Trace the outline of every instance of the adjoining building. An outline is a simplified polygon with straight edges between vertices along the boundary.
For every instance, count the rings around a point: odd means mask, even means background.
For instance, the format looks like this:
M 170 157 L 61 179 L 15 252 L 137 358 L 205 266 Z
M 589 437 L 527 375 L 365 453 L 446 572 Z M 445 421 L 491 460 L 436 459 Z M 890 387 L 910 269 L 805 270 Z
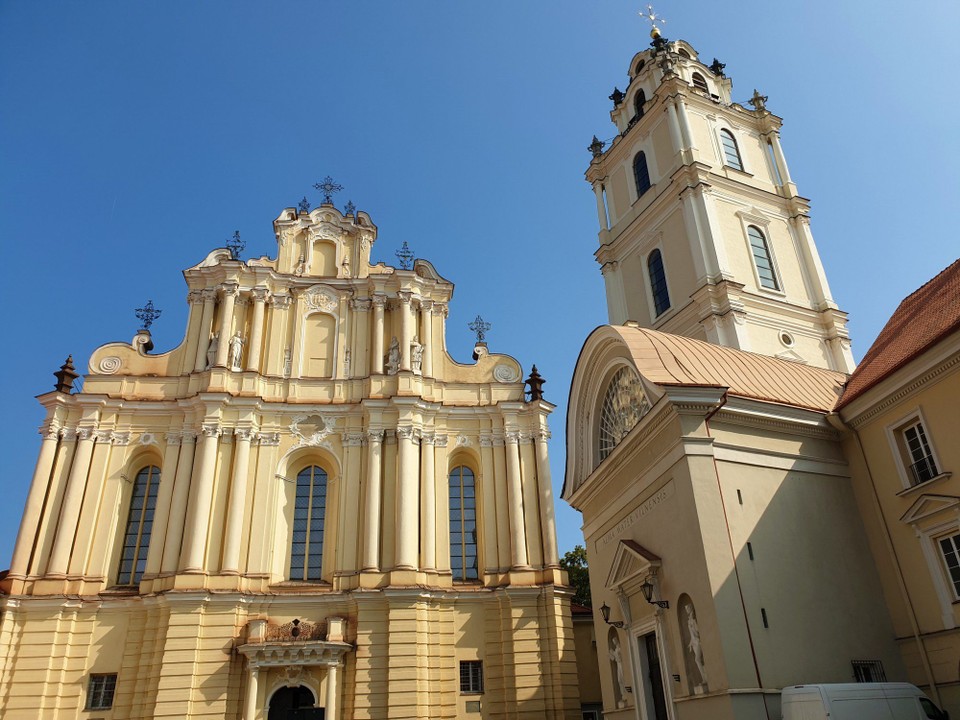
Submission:
M 398 269 L 369 261 L 378 230 L 365 212 L 340 213 L 329 201 L 314 209 L 285 209 L 274 223 L 279 254 L 246 261 L 221 248 L 185 272 L 190 310 L 183 342 L 171 351 L 154 355 L 148 328 L 130 342 L 104 344 L 90 356 L 82 392 L 71 388 L 77 374 L 68 361 L 59 374 L 56 390 L 38 397 L 46 412 L 39 455 L 9 573 L 0 584 L 0 713 L 5 718 L 310 718 L 579 718 L 577 675 L 566 575 L 559 568 L 547 447 L 549 403 L 543 400 L 533 374 L 527 400 L 520 363 L 477 342 L 474 365 L 457 364 L 445 350 L 445 321 L 454 286 L 423 259 Z

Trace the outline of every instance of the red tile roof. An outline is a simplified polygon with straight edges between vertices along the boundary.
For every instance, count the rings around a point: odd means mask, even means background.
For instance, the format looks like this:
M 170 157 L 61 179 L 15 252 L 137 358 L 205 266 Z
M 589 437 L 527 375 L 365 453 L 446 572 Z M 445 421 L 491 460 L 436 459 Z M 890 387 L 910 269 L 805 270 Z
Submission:
M 840 409 L 944 338 L 960 328 L 960 260 L 958 260 L 902 301 L 849 379 L 836 408 Z

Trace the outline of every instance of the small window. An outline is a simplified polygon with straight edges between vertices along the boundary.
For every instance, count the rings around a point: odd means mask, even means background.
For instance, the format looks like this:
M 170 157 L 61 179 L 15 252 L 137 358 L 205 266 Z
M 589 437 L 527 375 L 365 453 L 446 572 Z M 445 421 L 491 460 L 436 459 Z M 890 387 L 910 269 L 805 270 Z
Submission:
M 686 49 L 682 48 L 681 47 L 678 51 L 678 55 L 686 59 L 691 59 L 691 55 L 690 54 Z
M 939 474 L 923 424 L 918 420 L 900 429 L 899 433 L 901 446 L 911 485 L 916 485 L 932 479 Z
M 724 155 L 726 165 L 736 170 L 743 171 L 743 167 L 737 143 L 732 133 L 725 129 L 721 129 L 720 134 Z
M 460 661 L 460 692 L 464 694 L 474 694 L 483 693 L 483 672 L 482 661 Z
M 654 303 L 654 307 L 656 316 L 660 315 L 670 308 L 670 304 L 669 295 L 661 253 L 659 249 L 655 249 L 650 255 L 647 263 L 652 295 Z
M 452 576 L 455 581 L 478 580 L 477 521 L 475 477 L 473 471 L 465 466 L 457 466 L 451 472 L 449 478 L 450 559 Z
M 759 280 L 762 287 L 774 290 L 780 290 L 766 238 L 760 229 L 752 225 L 746 228 Z
M 949 581 L 954 594 L 954 599 L 960 599 L 960 535 L 955 534 L 950 536 L 944 537 L 937 540 L 938 545 L 946 566 Z
M 311 466 L 300 471 L 297 476 L 290 564 L 290 580 L 317 581 L 322 580 L 322 559 L 328 478 L 326 473 L 321 467 Z
M 694 72 L 691 77 L 692 83 L 695 88 L 709 94 L 709 88 L 705 79 L 700 73 Z
M 117 674 L 90 674 L 88 686 L 86 710 L 106 710 L 112 708 L 116 686 Z
M 646 102 L 646 97 L 643 89 L 639 89 L 634 99 L 635 115 L 635 119 L 638 119 L 644 115 L 644 106 Z
M 139 585 L 145 568 L 153 521 L 160 475 L 160 469 L 155 466 L 149 466 L 140 470 L 135 477 L 126 527 L 117 582 L 120 585 Z
M 645 66 L 646 63 L 644 59 L 640 59 L 636 65 L 634 75 L 639 75 Z
M 879 661 L 852 661 L 853 670 L 855 681 L 859 683 L 872 682 L 886 682 L 886 678 L 882 663 Z
M 645 153 L 641 151 L 634 157 L 633 165 L 637 194 L 638 197 L 642 196 L 651 186 L 650 178 L 646 160 Z

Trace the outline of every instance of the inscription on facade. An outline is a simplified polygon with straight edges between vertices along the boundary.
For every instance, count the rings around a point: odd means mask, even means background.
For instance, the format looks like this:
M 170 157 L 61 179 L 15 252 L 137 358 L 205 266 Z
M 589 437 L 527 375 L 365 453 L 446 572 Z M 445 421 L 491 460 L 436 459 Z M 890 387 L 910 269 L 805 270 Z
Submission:
M 672 480 L 636 508 L 599 539 L 596 544 L 598 548 L 605 548 L 639 520 L 655 509 L 674 493 Z

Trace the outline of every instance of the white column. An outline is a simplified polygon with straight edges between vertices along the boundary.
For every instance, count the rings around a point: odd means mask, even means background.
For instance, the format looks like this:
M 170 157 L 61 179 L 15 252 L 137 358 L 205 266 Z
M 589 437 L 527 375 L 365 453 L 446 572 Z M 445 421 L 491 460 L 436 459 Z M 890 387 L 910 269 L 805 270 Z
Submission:
M 768 137 L 773 149 L 774 156 L 776 161 L 782 182 L 784 186 L 793 184 L 789 171 L 786 160 L 781 147 L 779 135 L 777 132 L 771 132 Z
M 52 423 L 47 425 L 33 476 L 13 554 L 9 573 L 10 577 L 25 577 L 28 571 L 30 556 L 34 544 L 35 534 L 40 525 L 44 501 L 49 483 L 58 441 L 59 427 Z
M 367 570 L 378 570 L 380 566 L 380 542 L 381 494 L 381 466 L 383 431 L 379 430 L 368 431 L 367 460 L 367 484 L 365 501 L 364 524 L 364 543 L 362 569 Z
M 251 323 L 246 367 L 246 371 L 259 371 L 260 365 L 261 349 L 263 333 L 265 303 L 268 289 L 259 286 L 251 291 L 254 305 Z
M 386 297 L 383 295 L 373 295 L 373 301 L 374 313 L 372 351 L 372 366 L 371 374 L 375 374 L 382 375 L 384 368 L 384 310 L 386 303 Z
M 508 492 L 510 533 L 511 537 L 512 561 L 513 568 L 528 569 L 528 560 L 523 510 L 521 476 L 519 449 L 519 433 L 515 431 L 506 432 L 506 461 Z
M 94 430 L 89 428 L 77 428 L 78 442 L 68 480 L 55 539 L 48 567 L 48 575 L 65 575 L 68 567 L 69 560 L 86 485 L 94 443 Z
M 400 313 L 401 325 L 401 329 L 400 348 L 401 352 L 400 363 L 400 370 L 408 371 L 411 369 L 410 360 L 410 345 L 413 338 L 412 327 L 412 317 L 411 313 L 412 303 L 412 293 L 408 292 L 398 292 L 399 302 L 398 309 Z
M 606 209 L 603 197 L 603 184 L 598 180 L 593 182 L 592 186 L 596 196 L 597 208 L 599 224 L 602 230 L 608 230 L 609 228 L 607 221 Z
M 608 261 L 602 265 L 600 269 L 604 280 L 608 311 L 608 320 L 610 324 L 619 325 L 630 319 L 626 306 L 625 294 L 623 290 L 623 284 L 618 261 Z
M 177 465 L 164 540 L 162 547 L 161 573 L 171 573 L 177 571 L 183 532 L 195 450 L 196 434 L 192 431 L 187 431 L 182 434 L 180 445 L 180 452 Z
M 181 563 L 183 570 L 190 572 L 202 572 L 203 566 L 212 500 L 218 441 L 221 431 L 219 425 L 207 424 L 202 427 L 202 436 L 191 482 L 191 489 L 184 531 L 182 559 Z
M 682 150 L 689 150 L 692 146 L 692 136 L 686 107 L 684 99 L 680 94 L 676 99 L 676 108 L 679 124 L 680 136 L 682 144 Z
M 227 283 L 222 286 L 223 298 L 222 302 L 219 332 L 219 342 L 217 348 L 215 365 L 219 367 L 227 367 L 227 361 L 235 303 L 238 293 L 238 286 L 234 283 Z
M 421 439 L 421 486 L 422 508 L 421 537 L 420 542 L 422 559 L 421 567 L 426 570 L 434 570 L 436 566 L 436 541 L 437 513 L 434 438 L 433 433 L 425 436 Z
M 259 683 L 258 682 L 259 668 L 255 666 L 249 668 L 248 684 L 244 709 L 243 720 L 256 720 L 258 708 Z
M 676 108 L 673 102 L 668 101 L 666 104 L 666 109 L 668 117 L 668 127 L 672 145 L 676 153 L 682 152 L 683 148 L 683 140 L 681 135 L 678 117 Z
M 418 560 L 419 519 L 419 486 L 416 438 L 414 428 L 408 427 L 397 427 L 398 452 L 397 523 L 396 567 L 400 569 L 416 569 Z
M 222 572 L 233 574 L 239 572 L 241 539 L 247 492 L 249 459 L 253 431 L 246 428 L 238 428 L 234 430 L 235 442 L 233 475 L 228 504 L 226 530 L 224 539 Z
M 325 720 L 339 720 L 339 700 L 338 665 L 332 664 L 327 666 L 326 693 L 326 703 L 324 715 Z
M 535 437 L 536 466 L 540 512 L 540 518 L 545 567 L 558 567 L 558 553 L 553 490 L 547 448 L 547 440 L 549 436 L 546 430 L 541 430 Z
M 181 434 L 175 432 L 166 434 L 166 446 L 161 471 L 155 512 L 152 523 L 153 530 L 151 535 L 144 574 L 144 579 L 156 576 L 160 570 L 169 518 L 177 468 L 178 457 L 180 452 Z
M 216 293 L 215 288 L 202 289 L 203 305 L 201 319 L 199 330 L 198 343 L 196 351 L 194 371 L 200 372 L 206 369 L 207 361 L 207 351 L 209 347 Z
M 432 363 L 433 353 L 432 320 L 433 301 L 422 299 L 420 302 L 420 318 L 421 322 L 420 341 L 423 345 L 422 368 L 422 374 L 426 377 L 433 377 L 433 371 Z

